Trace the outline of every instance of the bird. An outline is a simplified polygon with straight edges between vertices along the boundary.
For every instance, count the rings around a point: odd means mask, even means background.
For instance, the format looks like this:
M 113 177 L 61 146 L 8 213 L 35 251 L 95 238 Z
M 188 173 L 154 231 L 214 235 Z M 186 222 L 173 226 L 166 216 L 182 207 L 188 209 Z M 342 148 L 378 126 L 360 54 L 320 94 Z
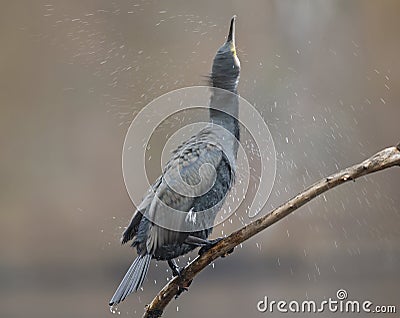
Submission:
M 131 246 L 136 248 L 138 255 L 129 268 L 109 302 L 109 306 L 116 306 L 130 294 L 141 288 L 148 271 L 151 260 L 167 261 L 175 276 L 181 273 L 174 259 L 200 247 L 199 255 L 203 253 L 221 239 L 208 240 L 216 215 L 221 208 L 234 183 L 236 170 L 236 162 L 240 133 L 238 118 L 239 102 L 237 93 L 240 71 L 240 62 L 237 56 L 235 44 L 235 28 L 236 16 L 232 16 L 227 39 L 218 50 L 213 60 L 211 73 L 209 77 L 211 94 L 209 105 L 209 124 L 182 144 L 171 154 L 171 158 L 164 167 L 161 175 L 151 186 L 138 206 L 121 238 L 122 245 L 133 240 Z M 173 229 L 160 226 L 159 220 L 164 220 L 173 225 Z M 191 231 L 186 230 L 192 224 L 199 226 Z

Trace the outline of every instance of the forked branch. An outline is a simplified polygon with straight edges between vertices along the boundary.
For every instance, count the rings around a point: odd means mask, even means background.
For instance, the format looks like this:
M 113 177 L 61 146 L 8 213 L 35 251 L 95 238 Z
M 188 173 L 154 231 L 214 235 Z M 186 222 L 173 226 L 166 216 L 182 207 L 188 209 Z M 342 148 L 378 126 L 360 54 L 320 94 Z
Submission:
M 400 166 L 400 143 L 395 147 L 389 147 L 377 153 L 371 157 L 358 164 L 354 165 L 320 180 L 309 187 L 268 214 L 241 228 L 231 234 L 220 241 L 203 255 L 196 258 L 184 268 L 180 276 L 175 277 L 167 284 L 162 289 L 145 309 L 144 317 L 152 318 L 161 316 L 165 308 L 175 296 L 179 294 L 179 286 L 188 286 L 195 276 L 208 265 L 216 259 L 227 254 L 231 250 L 238 245 L 285 217 L 317 196 L 339 185 L 366 175 L 395 166 Z

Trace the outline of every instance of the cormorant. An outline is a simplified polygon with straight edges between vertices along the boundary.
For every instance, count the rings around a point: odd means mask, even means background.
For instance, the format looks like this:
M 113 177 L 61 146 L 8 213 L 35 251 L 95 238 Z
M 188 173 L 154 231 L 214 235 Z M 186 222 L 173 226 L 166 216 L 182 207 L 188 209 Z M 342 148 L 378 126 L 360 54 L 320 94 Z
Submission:
M 133 239 L 132 247 L 136 247 L 138 255 L 130 267 L 109 303 L 111 306 L 119 303 L 125 299 L 127 295 L 138 290 L 142 285 L 147 273 L 151 259 L 162 260 L 167 260 L 175 276 L 180 273 L 174 259 L 191 251 L 197 247 L 202 246 L 203 251 L 213 245 L 217 240 L 207 240 L 212 230 L 214 220 L 234 182 L 239 136 L 237 88 L 240 70 L 240 63 L 236 54 L 235 41 L 235 15 L 231 20 L 227 40 L 218 50 L 214 59 L 210 79 L 212 93 L 210 100 L 210 124 L 185 142 L 172 153 L 172 157 L 163 170 L 162 174 L 149 189 L 146 195 L 134 214 L 121 239 L 123 244 Z M 158 217 L 166 219 L 178 230 L 173 230 L 159 226 L 156 221 Z M 182 222 L 191 222 L 201 226 L 193 232 L 183 230 Z M 208 213 L 198 213 L 206 209 Z M 173 210 L 181 213 L 169 213 Z

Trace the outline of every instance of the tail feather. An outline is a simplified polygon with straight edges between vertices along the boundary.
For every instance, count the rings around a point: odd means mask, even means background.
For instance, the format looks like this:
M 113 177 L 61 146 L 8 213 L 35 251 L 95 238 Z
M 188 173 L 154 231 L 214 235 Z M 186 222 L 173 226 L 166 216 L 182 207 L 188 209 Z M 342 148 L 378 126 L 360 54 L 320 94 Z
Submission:
M 144 255 L 140 255 L 134 260 L 121 282 L 109 303 L 110 306 L 116 305 L 124 300 L 127 296 L 133 292 L 137 291 L 142 285 L 147 273 L 151 259 L 151 254 L 146 254 Z

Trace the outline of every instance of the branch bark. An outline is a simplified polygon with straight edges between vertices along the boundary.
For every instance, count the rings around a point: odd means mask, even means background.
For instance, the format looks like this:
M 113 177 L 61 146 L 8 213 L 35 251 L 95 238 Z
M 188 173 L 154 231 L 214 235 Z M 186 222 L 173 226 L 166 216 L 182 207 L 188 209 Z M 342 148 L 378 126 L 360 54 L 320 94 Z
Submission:
M 395 166 L 400 166 L 400 142 L 397 146 L 387 148 L 358 164 L 354 165 L 320 180 L 266 215 L 239 229 L 234 232 L 220 241 L 203 255 L 196 258 L 184 268 L 180 276 L 175 277 L 167 284 L 162 289 L 145 309 L 144 318 L 151 318 L 160 317 L 166 307 L 176 295 L 179 295 L 179 286 L 188 286 L 196 275 L 208 265 L 216 259 L 224 256 L 235 247 L 288 215 L 297 209 L 321 194 L 337 186 L 349 181 L 354 180 L 365 175 Z

